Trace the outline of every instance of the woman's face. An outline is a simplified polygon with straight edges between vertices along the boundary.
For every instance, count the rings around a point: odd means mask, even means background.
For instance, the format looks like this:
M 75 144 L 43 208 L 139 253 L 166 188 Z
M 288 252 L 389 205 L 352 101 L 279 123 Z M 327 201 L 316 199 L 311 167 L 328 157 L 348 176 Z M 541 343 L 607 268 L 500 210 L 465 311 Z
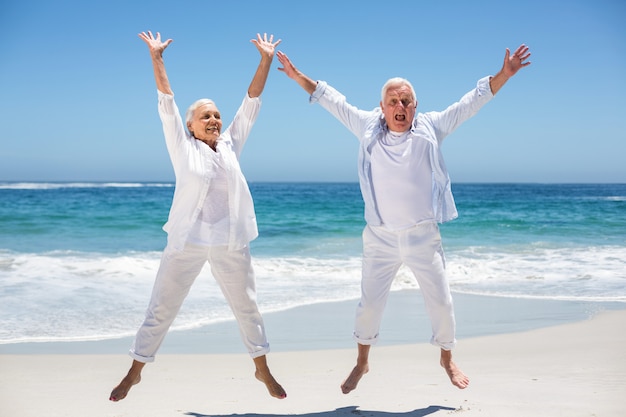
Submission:
M 215 104 L 209 103 L 210 104 L 205 104 L 195 109 L 192 119 L 187 126 L 190 133 L 197 139 L 212 145 L 216 142 L 221 133 L 222 127 L 222 122 L 220 113 Z

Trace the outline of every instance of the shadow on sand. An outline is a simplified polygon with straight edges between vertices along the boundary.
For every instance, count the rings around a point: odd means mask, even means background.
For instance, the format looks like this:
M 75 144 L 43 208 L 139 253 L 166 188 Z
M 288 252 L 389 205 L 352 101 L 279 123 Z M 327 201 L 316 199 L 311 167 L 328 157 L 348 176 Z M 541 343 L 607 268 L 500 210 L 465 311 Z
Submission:
M 424 408 L 406 412 L 393 412 L 375 411 L 359 410 L 357 406 L 352 406 L 340 408 L 334 410 L 314 413 L 296 414 L 289 414 L 290 417 L 349 417 L 353 416 L 368 417 L 422 417 L 427 416 L 441 410 L 455 411 L 455 408 L 440 406 L 431 406 Z M 221 415 L 205 414 L 193 412 L 188 412 L 184 415 L 195 417 L 264 417 L 277 416 L 279 415 L 259 414 L 251 413 L 241 414 Z

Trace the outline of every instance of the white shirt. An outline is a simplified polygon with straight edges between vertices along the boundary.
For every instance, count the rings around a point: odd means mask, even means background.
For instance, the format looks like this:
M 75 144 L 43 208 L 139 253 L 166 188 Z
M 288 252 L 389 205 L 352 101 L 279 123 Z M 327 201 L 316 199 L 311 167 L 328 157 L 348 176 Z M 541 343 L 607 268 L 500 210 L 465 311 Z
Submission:
M 209 246 L 228 245 L 229 241 L 230 223 L 229 204 L 224 202 L 229 202 L 227 175 L 224 162 L 222 157 L 222 153 L 213 151 L 207 146 L 203 152 L 207 163 L 213 165 L 213 169 L 215 174 L 210 184 L 204 203 L 196 221 L 189 234 L 187 241 L 198 245 Z
M 371 161 L 371 170 L 374 198 L 382 221 L 382 225 L 391 230 L 400 230 L 408 228 L 425 221 L 432 221 L 434 217 L 432 206 L 431 179 L 432 170 L 428 156 L 427 141 L 411 139 L 408 132 L 400 133 L 390 131 L 372 148 Z
M 477 113 L 481 107 L 493 98 L 489 83 L 490 76 L 478 80 L 476 87 L 468 92 L 457 102 L 440 112 L 416 113 L 407 137 L 415 144 L 419 141 L 425 142 L 423 150 L 430 163 L 431 171 L 426 177 L 418 180 L 419 185 L 430 179 L 430 189 L 433 219 L 439 223 L 452 220 L 458 216 L 451 189 L 451 184 L 440 147 L 442 141 L 462 123 Z M 318 102 L 348 128 L 360 141 L 358 168 L 360 186 L 365 205 L 365 220 L 369 225 L 378 226 L 383 224 L 379 206 L 381 199 L 376 197 L 376 190 L 373 180 L 373 172 L 377 170 L 372 161 L 372 152 L 389 131 L 379 106 L 370 111 L 362 110 L 348 103 L 343 95 L 323 81 L 318 81 L 316 88 L 309 100 L 312 103 Z M 398 202 L 406 202 L 406 197 Z
M 173 96 L 158 91 L 158 107 L 168 151 L 175 172 L 176 184 L 173 200 L 167 223 L 162 227 L 168 234 L 168 245 L 177 250 L 183 249 L 198 218 L 203 212 L 210 190 L 219 190 L 218 179 L 221 174 L 217 164 L 211 164 L 206 152 L 213 152 L 206 144 L 190 136 L 185 129 Z M 228 238 L 226 242 L 231 250 L 241 249 L 258 236 L 258 231 L 252 198 L 246 181 L 239 164 L 239 156 L 260 109 L 261 97 L 251 98 L 246 94 L 231 124 L 222 133 L 217 141 L 216 150 L 220 155 L 227 186 L 227 198 L 222 197 L 215 199 L 217 205 L 228 211 Z

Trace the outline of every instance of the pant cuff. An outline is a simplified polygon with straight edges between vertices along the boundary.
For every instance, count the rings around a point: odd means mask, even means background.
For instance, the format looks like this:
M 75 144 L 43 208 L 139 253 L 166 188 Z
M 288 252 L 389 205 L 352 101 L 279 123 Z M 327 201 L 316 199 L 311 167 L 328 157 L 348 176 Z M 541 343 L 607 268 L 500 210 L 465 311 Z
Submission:
M 155 358 L 154 356 L 148 357 L 143 356 L 139 355 L 131 349 L 129 352 L 129 355 L 135 360 L 139 362 L 145 363 L 149 363 L 154 362 Z
M 358 337 L 355 332 L 353 335 L 353 339 L 358 343 L 362 345 L 374 345 L 377 343 L 378 339 L 378 335 L 377 335 L 372 338 L 365 339 L 365 338 Z
M 250 355 L 252 359 L 263 356 L 269 353 L 270 351 L 269 345 L 267 346 L 262 348 L 262 349 L 255 351 L 249 352 Z
M 449 351 L 455 348 L 456 344 L 456 339 L 451 342 L 442 342 L 436 341 L 434 337 L 432 338 L 431 338 L 430 342 L 432 345 L 437 346 L 444 350 Z

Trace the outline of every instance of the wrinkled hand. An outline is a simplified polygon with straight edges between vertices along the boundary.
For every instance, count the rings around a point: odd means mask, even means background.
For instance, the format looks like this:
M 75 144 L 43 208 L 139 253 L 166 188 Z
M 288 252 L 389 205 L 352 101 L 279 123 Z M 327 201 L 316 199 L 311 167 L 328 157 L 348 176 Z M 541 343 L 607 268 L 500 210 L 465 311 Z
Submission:
M 156 37 L 154 37 L 151 31 L 146 32 L 143 32 L 138 35 L 148 46 L 150 50 L 151 55 L 156 56 L 154 55 L 161 56 L 163 52 L 169 45 L 174 40 L 168 39 L 164 42 L 161 41 L 161 36 L 159 32 L 156 32 Z
M 275 49 L 276 46 L 281 43 L 281 39 L 273 43 L 273 34 L 270 34 L 269 41 L 267 38 L 267 33 L 263 33 L 263 37 L 257 32 L 257 39 L 252 39 L 251 42 L 254 43 L 257 48 L 263 57 L 266 57 L 272 59 L 274 55 Z
M 280 68 L 279 66 L 278 70 L 285 73 L 288 77 L 293 79 L 296 75 L 297 71 L 296 68 L 287 56 L 287 55 L 280 51 L 277 52 L 277 57 L 279 61 L 282 65 L 284 67 Z
M 529 58 L 531 54 L 528 47 L 522 43 L 512 55 L 510 55 L 510 50 L 506 48 L 504 63 L 502 69 L 503 73 L 507 76 L 510 77 L 514 75 L 522 68 L 531 64 L 531 61 L 524 62 Z

